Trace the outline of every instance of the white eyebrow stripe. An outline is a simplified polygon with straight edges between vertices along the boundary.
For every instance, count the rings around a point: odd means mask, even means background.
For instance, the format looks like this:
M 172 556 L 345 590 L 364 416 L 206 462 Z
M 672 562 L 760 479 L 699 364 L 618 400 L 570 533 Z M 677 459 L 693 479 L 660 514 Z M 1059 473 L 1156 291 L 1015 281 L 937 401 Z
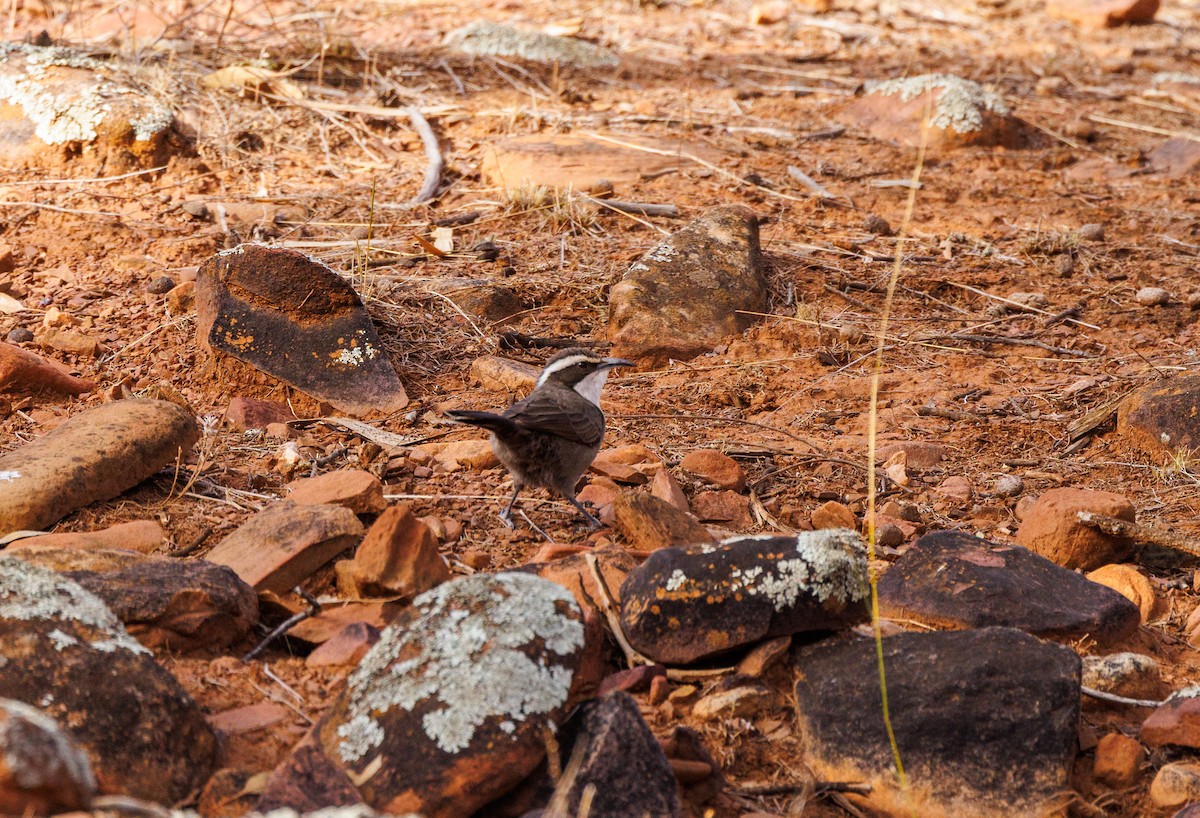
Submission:
M 545 383 L 550 375 L 582 362 L 586 362 L 592 359 L 585 355 L 573 355 L 555 362 L 547 366 L 539 378 L 537 382 L 536 386 L 540 387 Z

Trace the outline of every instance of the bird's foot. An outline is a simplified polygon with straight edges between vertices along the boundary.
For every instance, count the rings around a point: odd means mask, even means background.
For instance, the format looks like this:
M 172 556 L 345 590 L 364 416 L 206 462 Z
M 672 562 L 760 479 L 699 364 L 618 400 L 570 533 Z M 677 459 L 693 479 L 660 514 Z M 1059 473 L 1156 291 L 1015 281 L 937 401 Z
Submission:
M 500 511 L 498 515 L 500 520 L 505 526 L 511 530 L 515 530 L 515 524 L 512 518 L 511 510 Z

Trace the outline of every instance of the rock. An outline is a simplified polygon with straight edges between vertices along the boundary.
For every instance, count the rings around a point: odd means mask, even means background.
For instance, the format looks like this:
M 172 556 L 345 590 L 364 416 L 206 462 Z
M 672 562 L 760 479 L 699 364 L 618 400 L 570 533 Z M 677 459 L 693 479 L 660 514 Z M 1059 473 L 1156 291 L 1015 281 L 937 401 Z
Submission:
M 1173 807 L 1200 800 L 1200 764 L 1188 762 L 1176 762 L 1163 765 L 1158 771 L 1149 789 L 1150 800 L 1156 805 L 1162 807 Z
M 319 748 L 355 781 L 366 803 L 387 812 L 417 811 L 428 818 L 464 817 L 514 786 L 534 769 L 545 753 L 544 732 L 559 724 L 575 701 L 575 688 L 582 680 L 575 671 L 585 662 L 585 631 L 582 614 L 570 593 L 556 584 L 526 573 L 479 574 L 448 583 L 418 597 L 385 632 L 347 680 L 347 686 L 313 730 Z
M 354 513 L 343 507 L 326 505 L 302 506 L 282 500 L 257 513 L 217 544 L 206 556 L 207 561 L 232 568 L 239 577 L 258 591 L 286 592 L 344 551 L 354 547 L 362 537 L 364 528 Z
M 668 503 L 680 511 L 690 514 L 690 505 L 687 498 L 679 484 L 671 473 L 665 468 L 660 468 L 655 474 L 651 481 L 651 496 Z
M 6 342 L 0 342 L 0 395 L 20 397 L 29 397 L 53 399 L 78 395 L 92 391 L 96 387 L 93 382 L 70 375 L 65 368 L 36 354 Z
M 630 645 L 653 660 L 668 665 L 686 664 L 732 651 L 764 639 L 801 632 L 836 630 L 863 620 L 866 615 L 867 580 L 865 550 L 856 533 L 836 530 L 775 537 L 736 537 L 717 544 L 659 549 L 629 574 L 621 589 L 621 621 Z
M 410 449 L 409 456 L 414 462 L 423 463 L 434 461 L 446 472 L 455 472 L 467 468 L 474 470 L 481 470 L 498 467 L 500 463 L 487 439 L 481 440 L 468 440 L 440 443 L 421 444 Z
M 1106 231 L 1104 223 L 1089 223 L 1081 226 L 1076 232 L 1077 237 L 1082 241 L 1095 242 L 1101 242 L 1105 240 Z
M 1125 539 L 1111 536 L 1078 522 L 1078 511 L 1092 511 L 1132 522 L 1135 518 L 1134 508 L 1128 499 L 1117 493 L 1071 488 L 1056 488 L 1043 493 L 1024 516 L 1016 537 L 1019 544 L 1054 561 L 1063 567 L 1088 571 L 1109 563 L 1119 562 L 1133 554 L 1133 544 Z
M 203 350 L 225 353 L 349 413 L 396 412 L 409 402 L 367 313 L 353 287 L 324 264 L 294 250 L 249 244 L 219 253 L 201 265 L 196 279 L 197 341 Z
M 1150 168 L 1155 172 L 1163 174 L 1173 179 L 1179 179 L 1193 174 L 1200 170 L 1200 143 L 1187 138 L 1178 137 L 1165 140 L 1149 152 L 1146 157 Z
M 534 562 L 521 566 L 518 571 L 531 573 L 560 585 L 571 592 L 580 608 L 586 612 L 602 613 L 597 601 L 604 597 L 596 583 L 594 573 L 588 565 L 588 556 L 592 557 L 611 594 L 615 595 L 615 602 L 620 603 L 620 590 L 629 573 L 637 566 L 637 561 L 625 549 L 615 546 L 608 546 L 546 562 Z
M 536 367 L 520 362 L 492 356 L 485 356 L 474 360 L 470 371 L 471 379 L 485 389 L 504 391 L 515 393 L 526 394 L 534 389 L 540 372 Z
M 685 726 L 675 726 L 667 737 L 659 741 L 671 764 L 685 799 L 693 806 L 699 808 L 718 797 L 726 787 L 720 765 L 707 750 L 703 741 L 695 730 Z
M 226 411 L 224 417 L 236 431 L 245 431 L 252 429 L 264 429 L 273 423 L 286 423 L 297 419 L 292 410 L 286 403 L 262 400 L 241 396 L 231 399 Z
M 352 560 L 339 562 L 335 568 L 340 594 L 349 598 L 380 597 L 414 597 L 450 579 L 449 567 L 439 553 L 437 540 L 430 528 L 414 516 L 409 505 L 403 503 L 386 508 L 365 535 Z
M 266 777 L 263 773 L 254 774 L 245 770 L 234 768 L 224 768 L 215 772 L 205 784 L 196 802 L 195 811 L 203 818 L 241 818 L 252 813 Z
M 695 495 L 692 504 L 695 516 L 702 521 L 722 523 L 736 529 L 749 528 L 753 523 L 750 513 L 750 500 L 734 491 L 704 491 Z
M 256 806 L 256 812 L 261 815 L 275 815 L 281 818 L 300 818 L 297 814 L 320 815 L 322 811 L 331 811 L 335 817 L 345 812 L 352 816 L 358 815 L 358 810 L 344 810 L 336 808 L 353 807 L 363 804 L 363 800 L 351 778 L 318 747 L 310 734 L 277 766 L 268 779 Z
M 640 665 L 610 674 L 602 681 L 598 693 L 601 697 L 607 694 L 618 690 L 628 692 L 638 692 L 647 690 L 656 678 L 665 677 L 666 670 L 662 665 Z
M 357 665 L 368 650 L 378 642 L 381 631 L 368 623 L 362 622 L 355 622 L 347 625 L 330 639 L 318 646 L 305 660 L 307 667 L 320 667 L 342 665 Z
M 1114 788 L 1124 788 L 1133 785 L 1140 776 L 1141 766 L 1145 759 L 1145 750 L 1137 740 L 1118 733 L 1109 733 L 1102 737 L 1096 747 L 1093 774 L 1097 781 Z
M 1021 146 L 1026 137 L 1023 123 L 1011 115 L 1009 107 L 1000 96 L 969 80 L 947 74 L 925 74 L 894 80 L 866 83 L 864 95 L 849 105 L 843 112 L 843 121 L 863 128 L 875 138 L 917 147 L 925 140 L 928 147 L 955 148 L 970 146 L 1015 148 Z M 922 136 L 926 111 L 930 113 L 927 132 Z
M 0 695 L 37 706 L 66 730 L 88 756 L 101 792 L 115 792 L 170 805 L 200 786 L 215 767 L 218 742 L 198 706 L 171 675 L 155 662 L 147 649 L 129 636 L 105 603 L 72 580 L 19 559 L 0 557 Z
M 626 539 L 630 547 L 640 551 L 652 551 L 662 548 L 715 542 L 715 538 L 690 515 L 676 508 L 665 501 L 638 491 L 626 491 L 619 496 L 613 506 L 617 528 Z
M 366 624 L 378 629 L 384 628 L 394 620 L 404 606 L 391 602 L 352 602 L 339 605 L 325 605 L 319 615 L 303 620 L 288 631 L 288 639 L 292 638 L 314 645 L 322 644 L 333 638 L 346 627 L 353 624 Z
M 208 721 L 213 728 L 228 736 L 244 734 L 258 731 L 290 718 L 294 715 L 290 709 L 278 703 L 268 701 L 226 710 L 209 717 Z
M 1041 637 L 1070 641 L 1089 637 L 1104 646 L 1122 640 L 1136 631 L 1139 623 L 1137 608 L 1124 597 L 1019 546 L 1002 545 L 959 532 L 941 531 L 923 536 L 899 557 L 877 584 L 882 616 L 895 619 L 912 619 L 940 627 L 971 628 L 1002 626 L 1017 628 Z
M 1151 287 L 1147 286 L 1139 289 L 1135 295 L 1135 299 L 1140 305 L 1147 306 L 1164 306 L 1171 302 L 1171 298 L 1170 294 L 1166 289 L 1159 287 Z
M 711 209 L 651 249 L 625 273 L 624 279 L 610 289 L 608 334 L 615 355 L 637 360 L 641 367 L 660 367 L 670 359 L 687 360 L 715 348 L 730 336 L 744 332 L 752 318 L 738 311 L 765 312 L 767 308 L 767 291 L 760 253 L 757 220 L 747 208 L 734 205 Z
M 853 512 L 844 504 L 832 500 L 825 503 L 813 511 L 811 515 L 811 524 L 815 530 L 840 528 L 854 530 L 858 528 L 858 522 Z
M 195 281 L 188 281 L 180 284 L 171 290 L 167 295 L 166 301 L 169 312 L 175 316 L 181 316 L 193 312 L 195 305 Z
M 699 699 L 692 708 L 692 716 L 705 721 L 724 719 L 749 718 L 759 715 L 772 699 L 772 691 L 763 684 L 741 684 L 728 689 L 715 691 Z
M 968 478 L 961 476 L 951 476 L 944 479 L 935 490 L 937 494 L 948 499 L 963 503 L 970 502 L 973 497 L 973 488 Z
M 847 683 L 851 680 L 878 679 L 876 644 L 870 639 L 824 640 L 797 652 L 795 692 L 798 722 L 807 751 L 804 758 L 816 779 L 860 781 L 873 787 L 866 799 L 871 808 L 889 814 L 939 818 L 1000 815 L 1027 818 L 1046 815 L 1068 785 L 1068 776 L 1075 758 L 1080 715 L 1080 659 L 1070 648 L 1040 641 L 1012 628 L 987 628 L 970 631 L 905 633 L 882 640 L 891 722 L 909 780 L 922 784 L 903 793 L 898 787 L 891 748 L 884 730 L 878 683 Z
M 574 775 L 564 775 L 549 802 L 561 806 L 561 815 L 582 815 L 581 805 L 586 791 L 591 790 L 587 812 L 588 818 L 677 818 L 683 814 L 672 769 L 659 743 L 641 715 L 637 702 L 626 693 L 616 692 L 583 704 L 567 725 L 562 764 L 565 769 L 570 762 L 579 765 Z
M 75 331 L 50 327 L 41 329 L 35 336 L 36 343 L 43 348 L 50 349 L 87 359 L 98 357 L 101 351 L 101 345 L 97 340 L 85 334 Z
M 612 480 L 602 477 L 597 477 L 589 482 L 576 496 L 577 501 L 591 509 L 594 516 L 607 526 L 612 526 L 615 522 L 614 504 L 622 492 L 621 488 Z
M 1200 748 L 1200 698 L 1193 696 L 1177 696 L 1169 699 L 1156 709 L 1143 723 L 1139 732 L 1139 740 L 1148 747 L 1155 748 L 1168 745 L 1195 748 Z
M 240 641 L 259 620 L 256 593 L 229 570 L 206 561 L 157 558 L 119 550 L 48 549 L 16 552 L 15 556 L 27 562 L 58 572 L 79 584 L 106 604 L 134 638 L 152 650 L 185 653 L 211 648 L 223 648 Z
M 908 468 L 921 471 L 933 468 L 939 465 L 946 457 L 946 448 L 941 444 L 923 441 L 905 441 L 907 442 L 892 443 L 879 447 L 876 452 L 876 460 L 882 463 L 887 462 L 898 452 L 904 451 L 906 457 L 906 464 Z
M 1125 697 L 1141 699 L 1156 699 L 1162 696 L 1162 683 L 1159 664 L 1151 657 L 1136 653 L 1124 652 L 1105 656 L 1088 656 L 1083 658 L 1083 685 L 1092 689 Z
M 34 341 L 34 336 L 32 332 L 23 327 L 16 327 L 9 331 L 6 337 L 7 342 L 14 344 L 28 343 Z
M 1127 24 L 1137 24 L 1148 23 L 1152 21 L 1160 6 L 1160 0 L 1047 0 L 1046 12 L 1049 16 L 1068 20 L 1080 25 L 1091 28 L 1109 28 Z
M 689 453 L 680 464 L 680 468 L 687 473 L 719 488 L 739 492 L 744 491 L 746 484 L 746 476 L 744 471 L 736 461 L 720 452 L 712 449 L 700 449 Z
M 157 295 L 165 295 L 177 286 L 175 280 L 169 276 L 159 276 L 151 281 L 145 288 L 146 292 Z
M 47 815 L 86 809 L 96 793 L 96 781 L 87 757 L 67 733 L 41 711 L 22 702 L 10 699 L 0 699 L 0 775 L 0 814 L 32 816 Z
M 765 641 L 750 650 L 738 663 L 736 667 L 736 674 L 740 676 L 755 678 L 762 676 L 784 656 L 790 648 L 792 640 L 791 636 L 785 636 Z
M 368 472 L 358 469 L 344 469 L 313 477 L 289 482 L 287 499 L 298 505 L 337 505 L 348 509 L 359 515 L 371 515 L 380 513 L 388 506 L 383 495 L 383 485 L 379 478 Z
M 993 484 L 993 493 L 999 497 L 1015 497 L 1020 495 L 1024 490 L 1024 481 L 1020 476 L 1011 474 L 1002 474 L 996 478 Z
M 67 515 L 91 503 L 115 497 L 165 467 L 183 459 L 200 436 L 194 417 L 173 403 L 158 400 L 136 399 L 110 402 L 77 414 L 44 436 L 0 455 L 0 480 L 5 488 L 0 494 L 0 532 L 44 529 Z
M 140 89 L 151 79 L 143 74 L 136 84 L 125 79 L 126 69 L 69 48 L 10 42 L 0 44 L 0 143 L 4 143 L 6 160 L 19 166 L 55 168 L 68 162 L 78 169 L 103 167 L 110 173 L 165 164 L 169 154 L 180 149 L 171 110 Z M 145 67 L 130 66 L 130 70 L 144 71 Z
M 1141 624 L 1147 624 L 1154 617 L 1158 607 L 1158 601 L 1152 581 L 1134 566 L 1126 564 L 1108 564 L 1088 573 L 1087 578 L 1091 581 L 1108 587 L 1123 595 L 1139 608 Z
M 436 292 L 446 297 L 465 312 L 483 319 L 494 325 L 502 324 L 508 319 L 524 311 L 525 305 L 517 294 L 507 287 L 502 287 L 484 280 L 458 279 L 440 279 L 426 283 L 425 287 L 427 291 Z
M 622 185 L 636 182 L 643 178 L 675 171 L 679 166 L 677 152 L 681 150 L 712 158 L 715 152 L 698 143 L 616 134 L 535 134 L 496 141 L 483 147 L 479 171 L 488 183 L 521 196 L 537 198 L 538 188 L 583 191 L 595 188 L 603 181 Z M 670 155 L 660 154 L 659 150 L 670 150 Z
M 872 234 L 887 237 L 892 236 L 895 234 L 893 229 L 886 219 L 876 214 L 868 214 L 864 219 L 863 224 L 863 228 Z M 887 457 L 882 458 L 886 461 Z
M 11 554 L 22 551 L 40 551 L 50 549 L 67 549 L 90 550 L 115 549 L 150 554 L 163 545 L 165 537 L 162 527 L 151 519 L 118 524 L 98 531 L 53 533 L 16 540 L 7 546 L 6 552 Z
M 1200 413 L 1200 375 L 1184 375 L 1152 383 L 1137 390 L 1125 397 L 1117 407 L 1117 435 L 1131 446 L 1153 457 L 1176 457 L 1181 451 L 1188 452 L 1200 447 L 1200 432 L 1197 428 L 1196 418 Z
M 615 54 L 584 40 L 522 29 L 511 25 L 486 21 L 477 21 L 447 35 L 447 42 L 466 54 L 477 56 L 516 57 L 527 61 L 551 65 L 557 64 L 587 69 L 614 67 L 620 62 Z

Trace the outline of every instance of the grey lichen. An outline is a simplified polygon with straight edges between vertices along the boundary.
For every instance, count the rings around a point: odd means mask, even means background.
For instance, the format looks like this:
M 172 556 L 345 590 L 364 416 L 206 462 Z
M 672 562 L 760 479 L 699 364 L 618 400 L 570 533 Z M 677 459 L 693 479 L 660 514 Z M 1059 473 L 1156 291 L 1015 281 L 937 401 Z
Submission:
M 348 719 L 338 728 L 338 752 L 344 762 L 357 762 L 382 743 L 386 731 L 378 719 L 396 707 L 408 711 L 431 699 L 437 705 L 422 718 L 424 732 L 444 753 L 457 753 L 468 746 L 476 732 L 489 718 L 518 724 L 531 716 L 550 712 L 566 703 L 573 676 L 570 659 L 583 647 L 584 632 L 577 603 L 567 590 L 545 579 L 526 574 L 479 575 L 448 583 L 418 597 L 413 604 L 417 618 L 404 628 L 390 627 L 347 680 Z M 532 656 L 528 655 L 530 645 L 540 641 L 543 650 Z M 574 619 L 561 611 L 564 604 L 574 615 Z
M 484 21 L 479 21 L 451 33 L 447 40 L 465 53 L 478 56 L 497 56 L 516 57 L 533 62 L 548 64 L 558 63 L 583 68 L 611 67 L 618 64 L 618 58 L 612 52 L 582 40 L 525 30 L 508 25 Z
M 121 650 L 149 654 L 148 650 L 128 635 L 120 621 L 100 599 L 76 583 L 57 573 L 12 557 L 0 557 L 0 619 L 15 620 L 45 620 L 64 623 L 74 622 L 97 632 L 99 638 L 88 643 L 90 647 L 106 652 Z M 59 628 L 50 633 L 57 650 L 69 648 L 74 637 Z
M 64 773 L 78 788 L 86 798 L 95 793 L 97 783 L 87 756 L 71 741 L 54 720 L 30 705 L 12 699 L 0 699 L 0 751 L 3 755 L 5 766 L 19 787 L 29 790 L 37 790 L 52 785 L 53 779 Z M 48 746 L 51 752 L 47 755 L 44 751 Z
M 44 144 L 55 145 L 78 141 L 92 141 L 97 137 L 100 124 L 113 111 L 113 102 L 123 97 L 123 108 L 138 112 L 129 119 L 136 140 L 148 140 L 171 125 L 174 117 L 166 107 L 144 97 L 113 79 L 114 72 L 103 63 L 71 49 L 59 47 L 43 47 L 20 43 L 0 44 L 0 100 L 21 108 L 25 116 L 34 126 L 34 133 Z M 87 72 L 87 78 L 68 84 L 54 81 L 50 71 L 55 68 L 76 69 Z
M 722 547 L 744 540 L 761 541 L 778 540 L 787 547 L 780 558 L 768 564 L 745 569 L 734 569 L 731 575 L 734 592 L 741 592 L 752 597 L 765 597 L 777 611 L 792 607 L 803 597 L 813 598 L 822 603 L 832 599 L 841 604 L 851 604 L 863 600 L 868 592 L 866 550 L 858 534 L 848 529 L 826 529 L 799 533 L 793 537 L 736 537 L 721 542 Z
M 929 126 L 953 131 L 961 134 L 980 130 L 983 126 L 983 111 L 989 111 L 1001 116 L 1010 115 L 1010 109 L 999 95 L 985 89 L 977 83 L 956 76 L 943 74 L 927 74 L 895 80 L 866 82 L 865 90 L 869 93 L 891 96 L 898 95 L 903 101 L 909 101 L 927 92 L 938 90 L 941 92 L 937 99 L 930 116 Z

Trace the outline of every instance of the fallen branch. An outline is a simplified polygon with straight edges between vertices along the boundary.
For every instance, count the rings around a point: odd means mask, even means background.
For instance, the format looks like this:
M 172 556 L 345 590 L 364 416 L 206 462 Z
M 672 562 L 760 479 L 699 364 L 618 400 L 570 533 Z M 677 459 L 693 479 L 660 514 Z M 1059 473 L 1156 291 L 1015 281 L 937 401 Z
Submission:
M 1178 535 L 1142 524 L 1091 511 L 1079 511 L 1076 516 L 1081 524 L 1097 529 L 1111 536 L 1123 538 L 1142 544 L 1153 544 L 1185 552 L 1200 557 L 1200 546 L 1190 538 L 1185 538 Z
M 418 205 L 433 199 L 439 186 L 445 163 L 436 135 L 424 115 L 415 107 L 410 106 L 406 110 L 412 124 L 422 140 L 428 162 L 422 186 L 415 197 L 408 202 L 409 205 Z
M 1056 346 L 1031 338 L 1015 337 L 962 333 L 936 333 L 919 335 L 919 341 L 950 341 L 955 340 L 986 344 L 1001 344 L 1029 346 L 1045 350 L 1058 355 L 1072 356 L 1089 359 L 1093 359 L 1099 356 L 1080 351 Z
M 290 617 L 271 631 L 267 636 L 241 659 L 245 663 L 252 661 L 276 639 L 283 635 L 298 623 L 308 618 L 315 616 L 321 612 L 321 603 L 315 598 L 297 586 L 293 591 L 305 599 L 309 606 L 307 610 L 299 612 Z
M 670 204 L 658 204 L 634 202 L 606 199 L 599 199 L 592 197 L 584 197 L 586 201 L 597 206 L 622 213 L 649 216 L 657 216 L 671 218 L 680 218 L 680 213 L 677 206 Z
M 1163 702 L 1152 700 L 1133 699 L 1097 690 L 1082 685 L 1081 690 L 1083 694 L 1101 700 L 1121 704 L 1140 707 L 1158 708 Z

